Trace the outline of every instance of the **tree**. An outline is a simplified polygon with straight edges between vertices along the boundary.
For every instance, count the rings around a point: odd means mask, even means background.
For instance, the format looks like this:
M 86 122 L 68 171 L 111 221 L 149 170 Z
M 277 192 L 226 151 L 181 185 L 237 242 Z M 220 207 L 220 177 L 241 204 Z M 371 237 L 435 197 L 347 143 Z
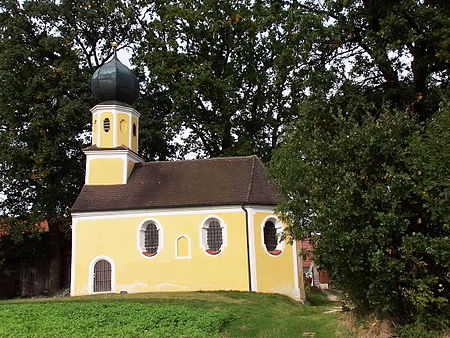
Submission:
M 310 85 L 310 93 L 299 107 L 299 117 L 275 154 L 271 164 L 271 171 L 279 187 L 289 197 L 278 208 L 290 225 L 288 232 L 296 238 L 313 237 L 315 241 L 314 256 L 331 274 L 334 281 L 359 308 L 385 315 L 404 323 L 425 320 L 429 326 L 446 325 L 445 316 L 449 308 L 448 262 L 450 257 L 448 211 L 448 155 L 449 143 L 447 126 L 449 113 L 448 104 L 448 37 L 445 32 L 448 21 L 448 3 L 436 1 L 423 2 L 415 1 L 343 1 L 307 2 L 300 5 L 305 10 L 304 30 L 309 42 L 300 46 L 308 72 L 305 83 Z
M 41 237 L 42 233 L 34 231 L 43 218 L 48 221 L 50 234 L 47 245 L 40 250 L 50 257 L 50 291 L 56 291 L 60 286 L 60 276 L 61 260 L 60 249 L 62 241 L 61 229 L 69 230 L 70 219 L 69 210 L 84 182 L 84 156 L 82 150 L 89 142 L 87 134 L 90 129 L 89 110 L 96 102 L 90 91 L 89 80 L 96 67 L 106 61 L 112 51 L 109 46 L 111 34 L 123 41 L 129 20 L 121 20 L 127 16 L 109 2 L 35 1 L 18 2 L 10 0 L 2 2 L 0 9 L 1 30 L 0 34 L 0 109 L 1 127 L 0 144 L 1 193 L 4 197 L 0 200 L 2 224 L 8 235 L 1 238 L 3 249 L 10 238 L 16 243 L 30 241 L 30 237 Z M 124 25 L 113 30 L 119 20 Z
M 89 96 L 86 73 L 79 68 L 79 58 L 71 48 L 71 43 L 64 38 L 50 35 L 32 14 L 32 8 L 26 3 L 23 7 L 14 1 L 2 2 L 0 18 L 2 23 L 0 60 L 0 107 L 1 121 L 0 153 L 2 192 L 5 196 L 1 203 L 2 215 L 14 223 L 8 229 L 8 233 L 13 235 L 28 234 L 35 224 L 45 218 L 49 223 L 51 236 L 49 245 L 54 251 L 51 266 L 55 280 L 54 289 L 58 288 L 60 265 L 59 245 L 60 241 L 59 227 L 68 225 L 68 209 L 73 202 L 82 183 L 83 163 L 81 150 L 83 142 L 80 136 L 88 124 L 85 112 L 90 108 L 87 104 Z
M 291 35 L 296 24 L 285 7 L 263 1 L 173 1 L 135 1 L 146 14 L 140 21 L 140 31 L 144 38 L 137 47 L 133 60 L 148 78 L 145 85 L 148 90 L 158 97 L 166 97 L 160 110 L 157 101 L 153 102 L 153 110 L 167 111 L 174 132 L 189 131 L 182 154 L 193 151 L 202 156 L 220 156 L 243 155 L 256 153 L 266 159 L 270 159 L 271 151 L 278 143 L 285 124 L 291 121 L 296 100 L 294 95 L 298 81 L 298 59 L 295 52 L 295 43 Z

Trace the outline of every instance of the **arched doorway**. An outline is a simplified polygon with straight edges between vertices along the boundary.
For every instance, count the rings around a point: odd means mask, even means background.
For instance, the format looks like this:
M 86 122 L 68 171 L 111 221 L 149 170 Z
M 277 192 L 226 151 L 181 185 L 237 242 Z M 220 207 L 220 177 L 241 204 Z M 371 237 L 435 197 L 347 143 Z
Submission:
M 93 292 L 107 292 L 111 291 L 111 264 L 106 260 L 100 260 L 95 263 L 94 267 L 93 282 Z

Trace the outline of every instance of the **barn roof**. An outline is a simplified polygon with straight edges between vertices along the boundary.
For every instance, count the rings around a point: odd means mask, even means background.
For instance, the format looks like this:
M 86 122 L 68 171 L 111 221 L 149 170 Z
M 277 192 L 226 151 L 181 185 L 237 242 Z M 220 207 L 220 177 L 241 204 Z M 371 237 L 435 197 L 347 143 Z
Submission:
M 275 205 L 277 201 L 277 193 L 276 189 L 269 179 L 265 168 L 261 160 L 256 156 L 217 158 L 210 159 L 141 163 L 135 164 L 127 184 L 113 185 L 85 185 L 72 208 L 72 212 L 79 212 L 136 209 L 176 207 L 211 206 L 244 204 Z

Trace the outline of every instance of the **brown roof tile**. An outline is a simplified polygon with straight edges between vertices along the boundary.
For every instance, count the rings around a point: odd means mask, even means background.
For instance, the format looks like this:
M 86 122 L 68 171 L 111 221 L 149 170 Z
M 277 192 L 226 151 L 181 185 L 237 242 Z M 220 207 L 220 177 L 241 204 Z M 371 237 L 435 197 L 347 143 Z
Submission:
M 255 156 L 242 157 L 220 158 L 211 159 L 161 162 L 151 162 L 136 164 L 127 184 L 117 185 L 85 185 L 72 208 L 72 212 L 87 211 L 136 209 L 174 207 L 231 205 L 242 204 L 253 204 L 272 205 L 276 204 L 277 192 L 274 186 L 270 183 L 264 166 L 259 158 Z

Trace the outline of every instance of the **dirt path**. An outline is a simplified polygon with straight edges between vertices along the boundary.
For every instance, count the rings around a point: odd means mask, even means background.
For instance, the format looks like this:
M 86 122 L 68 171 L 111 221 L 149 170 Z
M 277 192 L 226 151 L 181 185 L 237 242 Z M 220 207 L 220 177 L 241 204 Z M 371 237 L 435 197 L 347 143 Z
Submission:
M 326 289 L 322 289 L 321 292 L 327 296 L 327 299 L 331 300 L 329 301 L 333 301 L 335 302 L 339 301 L 339 298 L 338 297 L 327 290 Z

